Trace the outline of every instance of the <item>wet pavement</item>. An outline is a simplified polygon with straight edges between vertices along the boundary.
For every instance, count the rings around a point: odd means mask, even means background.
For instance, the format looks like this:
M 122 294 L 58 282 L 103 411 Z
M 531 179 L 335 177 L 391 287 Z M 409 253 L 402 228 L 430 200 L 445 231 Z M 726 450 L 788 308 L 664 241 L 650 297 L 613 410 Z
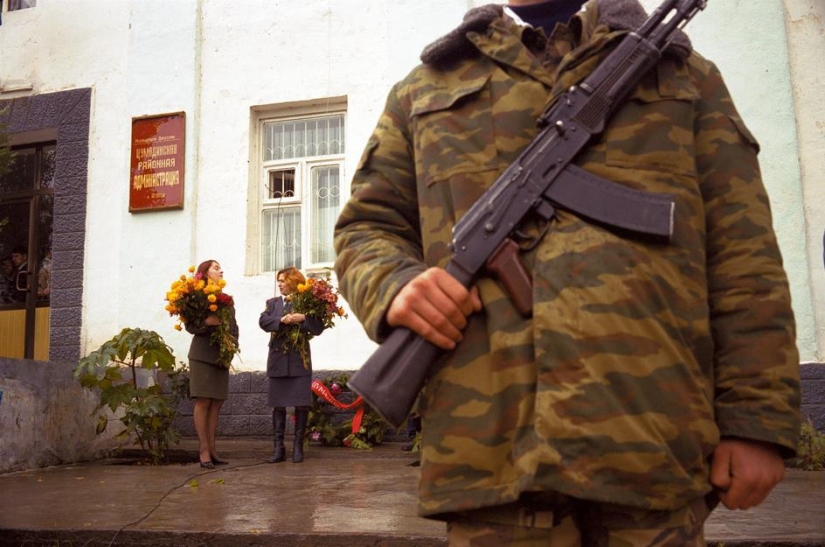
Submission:
M 199 468 L 194 440 L 183 440 L 177 452 L 190 456 L 193 463 L 160 466 L 128 465 L 121 458 L 0 475 L 0 547 L 80 547 L 115 546 L 307 546 L 445 547 L 445 524 L 416 517 L 415 491 L 418 474 L 415 455 L 400 450 L 401 443 L 386 443 L 369 451 L 309 446 L 304 463 L 265 464 L 272 446 L 268 440 L 219 440 L 219 447 L 230 465 L 208 470 Z M 790 471 L 764 504 L 747 512 L 716 509 L 707 524 L 706 535 L 710 546 L 825 546 L 825 472 Z

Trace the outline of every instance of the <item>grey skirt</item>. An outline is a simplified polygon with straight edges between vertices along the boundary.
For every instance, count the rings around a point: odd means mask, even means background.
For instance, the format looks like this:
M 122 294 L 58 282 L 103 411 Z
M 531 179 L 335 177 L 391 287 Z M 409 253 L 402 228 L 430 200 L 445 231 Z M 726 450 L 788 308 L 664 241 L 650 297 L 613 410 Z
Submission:
M 287 377 L 269 377 L 267 400 L 267 405 L 271 407 L 285 407 L 310 406 L 312 402 L 311 389 L 312 376 L 308 375 L 307 376 Z
M 189 363 L 190 373 L 190 381 L 189 390 L 190 398 L 209 398 L 223 400 L 227 400 L 228 394 L 229 370 L 214 364 L 190 358 Z

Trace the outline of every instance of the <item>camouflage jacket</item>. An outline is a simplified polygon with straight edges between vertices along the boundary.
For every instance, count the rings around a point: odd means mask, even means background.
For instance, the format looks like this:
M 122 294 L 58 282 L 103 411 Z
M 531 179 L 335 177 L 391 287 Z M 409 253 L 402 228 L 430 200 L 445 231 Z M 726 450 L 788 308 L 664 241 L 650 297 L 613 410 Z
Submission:
M 423 516 L 442 517 L 451 512 L 498 505 L 516 500 L 525 491 L 555 491 L 579 498 L 656 509 L 675 509 L 708 492 L 708 459 L 722 435 L 775 443 L 786 457 L 795 452 L 799 428 L 799 364 L 789 290 L 757 161 L 758 144 L 740 119 L 716 66 L 683 46 L 666 54 L 611 120 L 604 135 L 576 157 L 577 165 L 615 183 L 676 196 L 675 232 L 670 245 L 652 244 L 621 236 L 561 210 L 539 246 L 523 256 L 533 275 L 534 319 L 522 320 L 496 282 L 484 277 L 477 282 L 485 309 L 472 317 L 461 345 L 446 357 L 419 400 L 423 420 L 419 511 Z M 380 342 L 388 333 L 383 315 L 400 287 L 429 266 L 445 266 L 450 256 L 451 227 L 537 133 L 535 121 L 549 101 L 586 76 L 628 29 L 637 27 L 644 14 L 634 0 L 591 0 L 568 27 L 558 27 L 549 41 L 557 57 L 545 55 L 544 35 L 521 26 L 499 12 L 481 25 L 469 15 L 459 33 L 464 45 L 456 48 L 446 40 L 425 51 L 425 60 L 391 90 L 384 111 L 354 174 L 352 194 L 339 219 L 335 238 L 340 289 L 372 338 Z M 618 4 L 634 12 L 629 21 L 610 17 Z

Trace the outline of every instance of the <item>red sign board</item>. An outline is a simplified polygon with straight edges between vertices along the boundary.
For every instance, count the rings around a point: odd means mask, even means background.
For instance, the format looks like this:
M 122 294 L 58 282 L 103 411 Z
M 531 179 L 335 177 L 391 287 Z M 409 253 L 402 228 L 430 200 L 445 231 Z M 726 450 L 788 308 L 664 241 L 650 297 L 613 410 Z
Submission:
M 137 118 L 132 119 L 131 156 L 129 211 L 136 212 L 149 210 L 176 209 L 183 209 L 184 185 L 185 120 L 185 112 Z

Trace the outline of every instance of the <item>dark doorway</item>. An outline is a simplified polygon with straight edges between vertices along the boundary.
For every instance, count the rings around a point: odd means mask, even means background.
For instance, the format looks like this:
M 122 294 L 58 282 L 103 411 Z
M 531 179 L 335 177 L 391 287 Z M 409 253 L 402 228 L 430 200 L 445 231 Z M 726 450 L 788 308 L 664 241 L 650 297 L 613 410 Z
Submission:
M 53 230 L 54 180 L 55 166 L 55 142 L 13 147 L 14 159 L 10 171 L 0 178 L 0 357 L 49 360 L 49 344 L 52 276 L 51 257 Z

